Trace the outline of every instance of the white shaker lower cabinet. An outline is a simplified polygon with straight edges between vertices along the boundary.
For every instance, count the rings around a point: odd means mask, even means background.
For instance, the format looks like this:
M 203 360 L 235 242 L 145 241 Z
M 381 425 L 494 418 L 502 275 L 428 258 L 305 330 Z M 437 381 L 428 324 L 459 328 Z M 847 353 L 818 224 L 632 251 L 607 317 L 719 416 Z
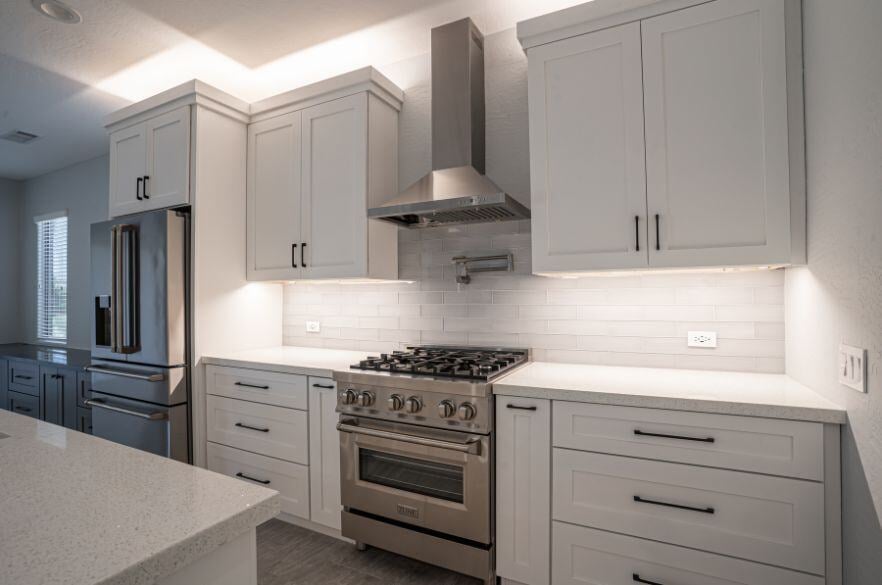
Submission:
M 842 585 L 841 567 L 839 426 L 821 423 L 497 396 L 497 571 L 505 585 L 657 585 Z
M 282 494 L 282 512 L 308 521 L 307 526 L 318 528 L 309 523 L 339 531 L 341 511 L 340 496 L 340 459 L 336 407 L 336 385 L 332 379 L 238 367 L 215 366 L 206 366 L 207 412 L 207 467 L 211 470 L 278 490 Z
M 339 530 L 341 526 L 340 448 L 339 433 L 336 428 L 338 417 L 336 410 L 337 397 L 336 384 L 332 379 L 325 378 L 309 377 L 309 398 L 310 484 L 311 488 L 310 517 L 312 521 Z
M 531 585 L 548 585 L 551 574 L 550 567 L 551 439 L 551 401 L 545 400 L 497 396 L 496 401 L 496 552 L 497 574 L 505 580 Z
M 664 0 L 613 15 L 605 5 L 586 4 L 518 24 L 519 38 L 527 53 L 531 156 L 533 272 L 543 273 L 622 269 L 784 265 L 805 262 L 805 213 L 801 19 L 799 0 Z

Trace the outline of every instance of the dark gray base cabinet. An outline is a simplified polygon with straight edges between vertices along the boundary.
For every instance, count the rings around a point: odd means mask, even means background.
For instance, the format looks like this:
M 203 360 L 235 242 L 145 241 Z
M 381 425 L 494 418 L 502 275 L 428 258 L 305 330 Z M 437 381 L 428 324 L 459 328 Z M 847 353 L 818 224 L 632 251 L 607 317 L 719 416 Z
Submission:
M 38 366 L 36 362 L 9 359 L 8 362 L 7 372 L 8 390 L 30 395 L 39 396 L 39 391 Z
M 39 370 L 40 378 L 40 419 L 72 429 L 77 429 L 77 401 L 79 389 L 76 370 L 46 366 L 41 366 Z
M 88 408 L 77 408 L 77 423 L 76 430 L 88 434 L 92 434 L 92 411 Z
M 0 358 L 0 407 L 18 413 L 91 434 L 91 410 L 85 402 L 91 395 L 91 377 L 89 373 L 79 369 L 45 365 L 29 360 Z
M 7 404 L 8 396 L 7 398 L 8 384 L 7 376 L 8 368 L 8 363 L 6 359 L 0 358 L 0 408 L 8 408 Z
M 38 397 L 29 394 L 25 394 L 13 391 L 9 391 L 7 394 L 6 408 L 12 412 L 38 419 L 40 418 L 40 401 Z

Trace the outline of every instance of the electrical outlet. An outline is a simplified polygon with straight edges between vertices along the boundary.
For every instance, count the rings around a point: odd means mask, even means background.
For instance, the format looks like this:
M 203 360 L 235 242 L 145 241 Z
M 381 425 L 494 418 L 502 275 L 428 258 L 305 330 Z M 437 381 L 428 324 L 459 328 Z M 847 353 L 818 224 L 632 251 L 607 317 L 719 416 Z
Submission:
M 320 321 L 315 321 L 308 320 L 306 323 L 306 332 L 318 333 L 321 329 Z
M 866 378 L 867 364 L 867 350 L 850 346 L 844 344 L 840 344 L 839 349 L 838 372 L 839 382 L 844 385 L 863 393 L 867 392 Z
M 689 331 L 687 335 L 687 343 L 688 347 L 705 348 L 717 348 L 717 333 L 712 331 Z

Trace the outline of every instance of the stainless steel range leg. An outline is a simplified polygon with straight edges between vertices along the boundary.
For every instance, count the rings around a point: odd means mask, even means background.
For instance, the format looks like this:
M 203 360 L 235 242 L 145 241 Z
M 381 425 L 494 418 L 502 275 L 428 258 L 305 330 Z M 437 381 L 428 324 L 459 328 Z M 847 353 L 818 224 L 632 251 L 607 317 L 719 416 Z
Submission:
M 495 571 L 491 571 L 491 572 L 488 576 L 484 581 L 484 585 L 497 585 L 498 581 L 496 576 Z
M 360 551 L 365 551 L 367 550 L 367 546 L 365 543 L 356 541 L 355 545 L 357 550 Z

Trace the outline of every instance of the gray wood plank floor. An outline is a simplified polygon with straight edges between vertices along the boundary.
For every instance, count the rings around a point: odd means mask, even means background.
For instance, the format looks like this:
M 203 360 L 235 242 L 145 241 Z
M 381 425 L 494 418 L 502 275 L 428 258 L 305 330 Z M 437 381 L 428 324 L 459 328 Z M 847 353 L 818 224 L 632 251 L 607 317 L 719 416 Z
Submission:
M 257 528 L 258 585 L 481 585 L 481 581 L 384 551 L 370 547 L 364 552 L 357 551 L 354 545 L 274 519 Z

